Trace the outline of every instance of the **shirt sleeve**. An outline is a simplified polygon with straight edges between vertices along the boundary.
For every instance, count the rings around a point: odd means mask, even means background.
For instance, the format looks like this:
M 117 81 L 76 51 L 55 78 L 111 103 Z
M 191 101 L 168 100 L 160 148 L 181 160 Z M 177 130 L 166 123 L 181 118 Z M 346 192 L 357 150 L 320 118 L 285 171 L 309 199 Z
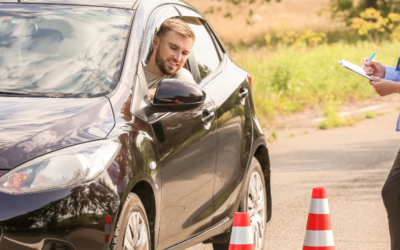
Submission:
M 384 66 L 386 67 L 386 71 L 384 79 L 394 81 L 400 82 L 400 71 L 396 71 L 395 69 L 397 68 L 389 66 Z
M 174 78 L 181 80 L 192 81 L 190 82 L 196 83 L 192 75 L 187 69 L 183 68 L 179 70 L 174 76 Z

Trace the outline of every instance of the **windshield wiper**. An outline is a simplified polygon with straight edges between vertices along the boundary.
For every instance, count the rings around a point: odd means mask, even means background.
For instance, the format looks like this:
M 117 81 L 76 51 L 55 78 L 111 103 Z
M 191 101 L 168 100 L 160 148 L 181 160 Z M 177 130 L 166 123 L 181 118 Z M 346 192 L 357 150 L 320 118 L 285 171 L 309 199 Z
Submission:
M 0 94 L 13 95 L 29 95 L 29 93 L 23 92 L 6 91 L 0 91 Z
M 49 97 L 49 94 L 44 93 L 30 92 L 25 92 L 9 91 L 1 91 L 0 89 L 0 95 L 9 95 L 20 96 L 24 96 L 41 97 Z

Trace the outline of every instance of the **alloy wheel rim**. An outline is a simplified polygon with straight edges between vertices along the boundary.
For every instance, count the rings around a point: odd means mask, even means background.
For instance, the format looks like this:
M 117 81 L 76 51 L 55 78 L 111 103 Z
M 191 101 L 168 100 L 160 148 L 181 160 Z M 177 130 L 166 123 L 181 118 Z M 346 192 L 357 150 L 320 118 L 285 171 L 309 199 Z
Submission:
M 145 221 L 141 214 L 138 212 L 133 212 L 129 218 L 126 228 L 124 236 L 123 246 L 123 250 L 149 250 L 148 241 L 148 237 L 146 225 Z
M 254 172 L 251 177 L 249 183 L 247 195 L 247 211 L 250 217 L 253 237 L 254 246 L 255 250 L 261 250 L 262 244 L 264 239 L 263 238 L 266 225 L 266 221 L 265 196 L 263 184 L 260 175 L 256 172 Z

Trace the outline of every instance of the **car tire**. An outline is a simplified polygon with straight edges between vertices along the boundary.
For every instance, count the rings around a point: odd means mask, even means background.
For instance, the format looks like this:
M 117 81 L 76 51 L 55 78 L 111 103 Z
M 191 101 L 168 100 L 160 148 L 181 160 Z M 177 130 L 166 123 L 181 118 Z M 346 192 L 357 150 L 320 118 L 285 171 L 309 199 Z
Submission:
M 241 195 L 239 207 L 238 212 L 248 212 L 250 216 L 255 250 L 262 250 L 264 247 L 266 236 L 267 214 L 267 192 L 263 173 L 260 164 L 257 159 L 253 157 L 244 183 L 243 190 Z M 213 243 L 213 250 L 229 250 L 229 241 L 226 243 Z M 259 194 L 257 195 L 261 197 L 255 197 L 254 193 Z M 259 204 L 255 209 L 254 203 Z M 259 190 L 254 190 L 255 185 Z M 250 181 L 253 186 L 251 189 L 250 185 Z M 263 199 L 263 203 L 261 203 Z
M 135 193 L 130 193 L 127 198 L 119 217 L 110 249 L 115 250 L 151 250 L 151 239 L 149 225 L 147 217 L 145 211 L 144 207 L 139 197 Z

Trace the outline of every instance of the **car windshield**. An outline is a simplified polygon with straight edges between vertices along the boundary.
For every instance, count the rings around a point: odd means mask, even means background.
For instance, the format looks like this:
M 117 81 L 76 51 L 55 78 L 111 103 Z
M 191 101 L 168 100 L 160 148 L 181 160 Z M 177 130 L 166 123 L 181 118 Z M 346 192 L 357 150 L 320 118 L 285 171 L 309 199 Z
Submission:
M 0 4 L 0 93 L 12 93 L 29 94 L 40 93 L 53 94 L 60 96 L 71 96 L 90 97 L 108 94 L 115 86 L 117 82 L 131 18 L 133 11 L 113 8 L 84 7 L 61 5 L 21 4 Z

